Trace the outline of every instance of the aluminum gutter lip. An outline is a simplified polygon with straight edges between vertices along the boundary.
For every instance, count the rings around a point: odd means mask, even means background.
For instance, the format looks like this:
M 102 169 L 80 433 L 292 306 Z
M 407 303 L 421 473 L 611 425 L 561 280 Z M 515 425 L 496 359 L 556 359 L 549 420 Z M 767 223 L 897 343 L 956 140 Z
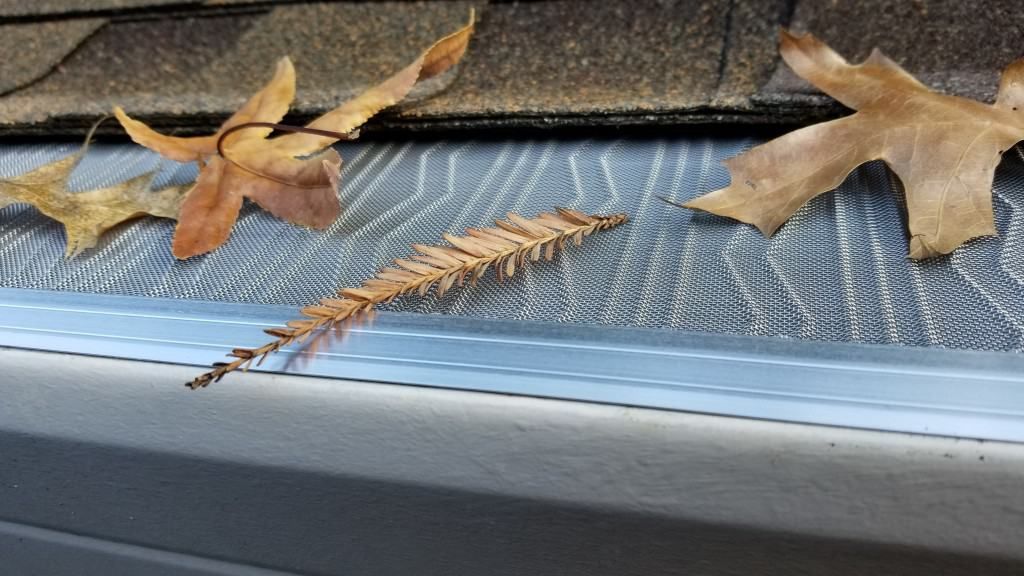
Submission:
M 524 322 L 463 317 L 380 312 L 372 325 L 354 328 L 345 339 L 307 361 L 294 363 L 288 371 L 305 375 L 534 396 L 805 423 L 1005 441 L 1024 442 L 1024 354 L 808 341 L 609 326 Z M 0 346 L 202 366 L 221 359 L 232 347 L 258 345 L 267 340 L 261 329 L 297 317 L 295 307 L 214 302 L 0 288 Z M 286 350 L 268 359 L 260 370 L 280 372 L 295 351 Z M 244 374 L 231 374 L 216 386 L 245 386 Z

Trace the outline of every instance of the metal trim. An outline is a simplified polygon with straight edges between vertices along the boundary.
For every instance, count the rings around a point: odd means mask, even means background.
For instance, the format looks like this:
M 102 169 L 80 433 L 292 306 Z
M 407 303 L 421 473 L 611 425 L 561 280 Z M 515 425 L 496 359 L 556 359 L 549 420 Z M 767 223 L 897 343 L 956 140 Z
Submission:
M 353 328 L 342 345 L 317 353 L 314 359 L 289 370 L 306 375 L 513 394 L 806 423 L 995 440 L 1024 441 L 1024 354 L 820 342 L 649 329 L 515 321 L 382 312 L 371 325 Z M 216 360 L 233 346 L 260 344 L 266 339 L 259 328 L 278 325 L 297 314 L 292 307 L 12 289 L 0 289 L 0 346 L 200 366 Z M 268 360 L 260 370 L 280 372 L 294 351 L 285 351 Z

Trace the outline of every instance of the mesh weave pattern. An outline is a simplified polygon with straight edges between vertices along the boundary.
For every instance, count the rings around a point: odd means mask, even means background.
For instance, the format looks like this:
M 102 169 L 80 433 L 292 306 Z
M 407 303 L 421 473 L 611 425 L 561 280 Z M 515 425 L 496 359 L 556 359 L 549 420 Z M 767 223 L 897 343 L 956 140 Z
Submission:
M 291 226 L 247 203 L 228 244 L 210 255 L 179 263 L 169 253 L 173 222 L 146 217 L 107 234 L 97 248 L 69 261 L 63 260 L 63 228 L 24 204 L 0 209 L 0 286 L 174 298 L 303 305 L 360 282 L 392 258 L 406 255 L 410 242 L 437 243 L 441 233 L 485 224 L 511 210 L 528 216 L 558 204 L 592 212 L 628 212 L 633 220 L 624 226 L 592 237 L 582 249 L 571 249 L 551 263 L 531 266 L 501 287 L 492 281 L 436 299 L 407 298 L 390 309 L 499 318 L 652 327 L 828 340 L 1006 350 L 1024 350 L 1024 155 L 1019 147 L 1008 153 L 995 178 L 995 213 L 1001 237 L 975 240 L 949 257 L 921 263 L 907 261 L 904 204 L 898 184 L 879 162 L 857 169 L 837 191 L 817 197 L 769 240 L 748 225 L 667 206 L 657 196 L 687 199 L 728 184 L 728 174 L 719 162 L 757 143 L 750 139 L 690 138 L 646 140 L 480 141 L 389 142 L 341 145 L 346 162 L 342 182 L 343 215 L 326 233 Z M 158 184 L 187 181 L 195 175 L 195 167 L 160 161 L 154 154 L 130 145 L 96 145 L 72 178 L 73 189 L 105 186 L 160 165 L 164 171 Z M 75 145 L 0 145 L 0 177 L 13 175 L 72 152 Z

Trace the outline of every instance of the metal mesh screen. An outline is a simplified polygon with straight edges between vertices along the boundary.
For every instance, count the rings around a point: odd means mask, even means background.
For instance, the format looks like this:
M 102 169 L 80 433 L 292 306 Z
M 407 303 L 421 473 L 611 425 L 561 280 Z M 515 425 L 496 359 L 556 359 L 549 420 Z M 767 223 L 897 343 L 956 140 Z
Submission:
M 382 142 L 343 145 L 342 217 L 325 233 L 288 225 L 251 205 L 245 206 L 229 243 L 212 254 L 179 263 L 169 254 L 172 222 L 146 217 L 107 234 L 97 248 L 69 261 L 64 260 L 62 227 L 23 204 L 0 209 L 0 286 L 174 298 L 303 305 L 345 286 L 355 286 L 392 258 L 407 254 L 410 242 L 437 242 L 441 233 L 484 224 L 510 210 L 529 215 L 561 204 L 590 212 L 627 212 L 634 218 L 626 226 L 592 237 L 582 249 L 571 249 L 551 263 L 532 266 L 501 286 L 492 282 L 437 298 L 407 298 L 390 309 L 496 318 L 636 326 L 828 340 L 1007 350 L 1024 349 L 1024 155 L 1019 147 L 1008 153 L 995 178 L 995 213 L 1001 237 L 976 240 L 949 257 L 917 264 L 907 260 L 904 208 L 898 185 L 880 163 L 870 164 L 854 172 L 837 192 L 822 195 L 805 207 L 769 241 L 750 226 L 669 206 L 656 199 L 660 194 L 683 200 L 725 185 L 729 178 L 720 161 L 755 144 L 754 140 L 735 138 L 679 138 L 632 140 Z M 73 189 L 106 185 L 162 165 L 160 184 L 194 178 L 195 167 L 160 161 L 155 155 L 131 145 L 95 145 L 73 178 Z M 75 145 L 0 145 L 0 176 L 10 176 L 74 151 Z

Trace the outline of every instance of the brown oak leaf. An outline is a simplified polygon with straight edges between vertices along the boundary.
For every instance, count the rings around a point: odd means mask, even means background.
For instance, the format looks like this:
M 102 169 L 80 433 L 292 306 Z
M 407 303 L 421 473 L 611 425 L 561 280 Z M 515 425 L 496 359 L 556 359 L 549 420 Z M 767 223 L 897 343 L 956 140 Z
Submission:
M 853 169 L 866 162 L 881 158 L 899 178 L 904 186 L 910 236 L 910 258 L 921 259 L 949 253 L 971 238 L 997 234 L 993 222 L 992 179 L 1002 154 L 1024 138 L 1024 58 L 1005 68 L 996 102 L 992 105 L 933 92 L 876 49 L 862 64 L 852 65 L 812 35 L 798 36 L 782 31 L 780 52 L 784 60 L 796 73 L 843 104 L 857 111 L 851 116 L 799 129 L 725 161 L 731 176 L 731 184 L 682 205 L 750 223 L 769 236 L 809 199 L 836 188 Z
M 456 64 L 465 52 L 474 28 L 472 12 L 469 23 L 459 30 L 439 40 L 410 64 L 386 80 L 312 121 L 305 128 L 319 133 L 294 133 L 268 139 L 273 127 L 248 125 L 252 123 L 275 124 L 285 115 L 295 93 L 295 71 L 287 56 L 278 62 L 276 73 L 270 83 L 254 96 L 213 135 L 190 138 L 166 136 L 129 117 L 118 107 L 115 114 L 134 141 L 174 160 L 199 162 L 200 170 L 196 183 L 183 204 L 172 247 L 175 256 L 182 259 L 208 252 L 222 245 L 229 236 L 245 196 L 249 198 L 274 215 L 293 223 L 320 229 L 328 227 L 341 212 L 336 191 L 340 175 L 341 157 L 330 146 L 346 134 L 352 133 L 378 112 L 403 100 L 418 81 L 438 75 Z
M 86 152 L 89 137 L 77 153 L 42 166 L 13 178 L 0 180 L 0 208 L 16 203 L 30 203 L 44 214 L 62 223 L 66 232 L 66 257 L 72 257 L 96 245 L 101 235 L 107 230 L 125 221 L 146 215 L 176 219 L 188 186 L 174 186 L 155 191 L 149 189 L 156 173 L 150 172 L 109 187 L 81 192 L 69 192 L 66 183 Z

